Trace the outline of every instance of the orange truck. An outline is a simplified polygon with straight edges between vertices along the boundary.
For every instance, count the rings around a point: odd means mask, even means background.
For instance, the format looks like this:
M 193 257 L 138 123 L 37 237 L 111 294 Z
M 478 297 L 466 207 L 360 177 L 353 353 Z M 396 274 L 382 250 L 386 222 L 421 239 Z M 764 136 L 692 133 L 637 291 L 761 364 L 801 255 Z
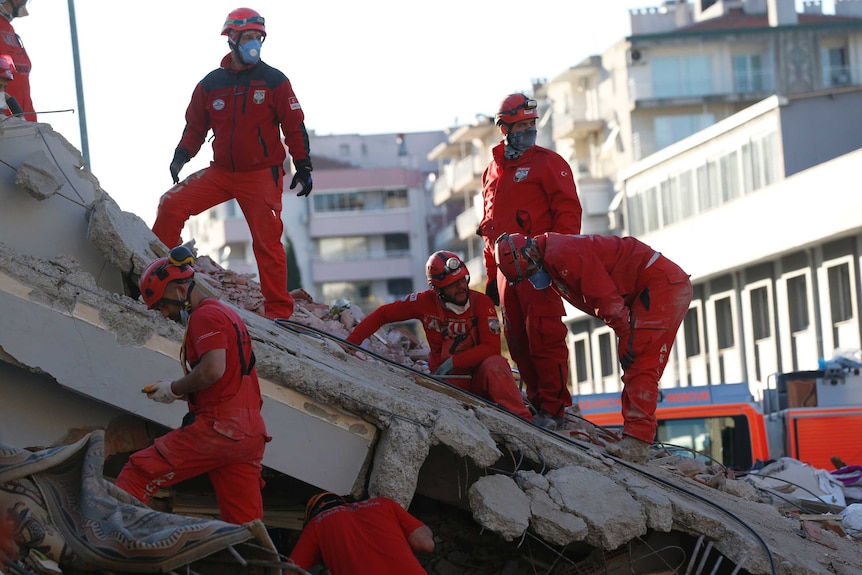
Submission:
M 857 369 L 793 372 L 774 376 L 775 386 L 767 389 L 762 403 L 755 401 L 746 382 L 679 388 L 663 389 L 656 413 L 659 424 L 655 440 L 669 446 L 679 446 L 679 453 L 689 453 L 719 462 L 728 467 L 739 470 L 748 470 L 757 462 L 788 456 L 816 467 L 831 470 L 837 466 L 831 461 L 834 456 L 849 465 L 862 463 L 862 373 Z M 585 418 L 596 424 L 611 428 L 622 429 L 619 393 L 581 395 L 576 398 Z

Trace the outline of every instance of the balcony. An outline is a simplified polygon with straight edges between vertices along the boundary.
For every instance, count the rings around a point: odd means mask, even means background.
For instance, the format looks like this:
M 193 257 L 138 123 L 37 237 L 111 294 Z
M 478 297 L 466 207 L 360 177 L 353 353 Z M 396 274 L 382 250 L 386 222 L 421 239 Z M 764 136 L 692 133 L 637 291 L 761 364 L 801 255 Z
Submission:
M 384 252 L 379 253 L 346 255 L 342 258 L 324 260 L 318 257 L 313 258 L 311 264 L 312 280 L 314 284 L 333 282 L 355 282 L 384 280 L 395 277 L 413 277 L 415 273 L 415 263 L 409 255 L 390 255 Z
M 554 140 L 570 139 L 580 140 L 585 138 L 591 133 L 603 134 L 607 123 L 604 119 L 594 119 L 580 118 L 573 116 L 558 116 L 554 117 L 553 128 L 553 136 Z
M 453 193 L 459 193 L 465 191 L 471 191 L 481 189 L 481 178 L 487 163 L 483 161 L 478 155 L 472 155 L 458 161 L 454 166 L 453 181 Z
M 456 223 L 452 222 L 435 234 L 433 245 L 438 249 L 447 249 L 458 242 L 458 237 Z
M 454 163 L 449 163 L 444 166 L 442 171 L 438 175 L 433 187 L 433 202 L 435 206 L 440 206 L 447 202 L 452 196 L 453 191 L 454 169 Z
M 315 238 L 335 236 L 356 236 L 375 235 L 404 232 L 412 229 L 413 223 L 409 209 L 405 208 L 387 210 L 342 212 L 316 213 L 312 215 L 309 225 L 309 234 L 311 238 Z
M 457 216 L 455 222 L 457 237 L 462 240 L 466 240 L 475 235 L 480 219 L 476 209 L 474 208 L 470 208 Z

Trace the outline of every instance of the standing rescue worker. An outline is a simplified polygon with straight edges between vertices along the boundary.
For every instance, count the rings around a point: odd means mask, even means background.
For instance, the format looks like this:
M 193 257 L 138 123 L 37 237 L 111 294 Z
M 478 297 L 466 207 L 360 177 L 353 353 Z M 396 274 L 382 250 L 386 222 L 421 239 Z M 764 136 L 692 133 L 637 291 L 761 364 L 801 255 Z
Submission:
M 343 497 L 330 492 L 324 492 L 311 497 L 306 506 L 304 529 L 289 558 L 306 571 L 321 563 L 325 564 L 331 575 L 349 575 L 363 573 L 378 575 L 422 575 L 426 574 L 413 552 L 431 553 L 435 546 L 432 530 L 390 498 L 378 497 L 349 504 Z
M 347 337 L 348 342 L 359 345 L 385 324 L 413 319 L 421 320 L 430 349 L 429 368 L 436 376 L 461 375 L 469 378 L 448 378 L 448 383 L 495 402 L 504 408 L 529 421 L 533 419 L 522 399 L 508 362 L 501 354 L 500 326 L 494 304 L 485 294 L 469 289 L 469 271 L 459 256 L 451 251 L 437 251 L 430 256 L 426 264 L 426 276 L 431 289 L 409 295 L 398 301 L 381 306 L 362 320 Z
M 182 427 L 157 438 L 153 445 L 133 454 L 117 478 L 116 485 L 146 503 L 157 490 L 205 473 L 209 476 L 218 500 L 221 519 L 236 525 L 263 518 L 261 466 L 265 445 L 269 440 L 261 413 L 262 402 L 250 336 L 242 320 L 235 311 L 214 298 L 204 296 L 195 286 L 192 254 L 186 247 L 178 246 L 168 258 L 159 258 L 150 264 L 140 278 L 140 291 L 148 308 L 159 310 L 163 316 L 187 326 L 180 358 L 186 375 L 174 381 L 160 381 L 143 388 L 149 398 L 166 404 L 181 398 L 189 403 Z
M 264 315 L 269 318 L 290 318 L 294 309 L 294 301 L 287 289 L 287 268 L 285 247 L 282 242 L 283 224 L 281 219 L 285 150 L 280 139 L 280 129 L 293 160 L 295 171 L 290 190 L 300 186 L 297 196 L 307 196 L 312 190 L 312 165 L 309 155 L 309 142 L 302 109 L 289 80 L 283 73 L 260 60 L 261 47 L 266 35 L 264 18 L 250 8 L 239 8 L 229 13 L 221 33 L 227 36 L 231 52 L 222 59 L 221 67 L 208 74 L 196 87 L 186 113 L 186 126 L 170 166 L 170 173 L 176 185 L 161 197 L 153 232 L 168 247 L 180 245 L 182 228 L 189 217 L 235 198 L 249 225 L 265 304 Z M 179 182 L 180 169 L 200 150 L 209 130 L 213 131 L 213 160 L 210 165 Z
M 493 159 L 483 173 L 483 216 L 476 232 L 485 239 L 484 259 L 488 280 L 485 291 L 502 309 L 505 335 L 511 355 L 517 365 L 530 402 L 538 409 L 534 422 L 551 430 L 564 426 L 565 408 L 572 405 L 571 393 L 568 388 L 569 368 L 568 362 L 567 329 L 561 320 L 565 312 L 561 299 L 552 292 L 537 292 L 521 285 L 509 285 L 502 275 L 498 275 L 493 253 L 495 239 L 504 232 L 532 235 L 550 231 L 576 234 L 580 232 L 582 210 L 570 166 L 559 154 L 535 144 L 537 133 L 537 101 L 517 92 L 508 96 L 501 103 L 495 120 L 505 139 L 492 149 Z
M 4 54 L 0 54 L 0 115 L 10 116 L 23 114 L 23 111 L 15 97 L 7 91 L 9 83 L 14 77 L 15 67 L 12 58 L 8 55 Z
M 581 311 L 603 320 L 615 333 L 618 339 L 618 357 L 623 369 L 621 402 L 625 437 L 619 442 L 606 446 L 609 454 L 640 464 L 648 459 L 650 445 L 655 438 L 657 423 L 655 415 L 659 391 L 659 381 L 664 371 L 678 330 L 688 310 L 692 297 L 692 287 L 688 275 L 675 263 L 633 237 L 545 233 L 532 238 L 519 234 L 502 234 L 495 244 L 495 258 L 500 270 L 511 283 L 532 289 L 556 292 Z
M 8 54 L 14 63 L 15 79 L 10 78 L 5 90 L 7 94 L 12 96 L 25 114 L 21 117 L 29 121 L 36 122 L 37 119 L 31 99 L 29 77 L 31 69 L 31 61 L 20 37 L 16 33 L 12 25 L 12 20 L 29 15 L 26 6 L 28 0 L 5 0 L 0 3 L 0 54 Z

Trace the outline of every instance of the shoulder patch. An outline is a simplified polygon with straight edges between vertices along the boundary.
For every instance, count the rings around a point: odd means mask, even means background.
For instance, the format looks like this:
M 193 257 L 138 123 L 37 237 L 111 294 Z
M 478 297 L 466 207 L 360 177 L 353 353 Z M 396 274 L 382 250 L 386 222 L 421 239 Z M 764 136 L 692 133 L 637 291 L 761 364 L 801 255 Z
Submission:
M 301 109 L 300 103 L 299 103 L 297 98 L 295 97 L 290 97 L 289 100 L 289 106 L 291 110 L 297 110 Z
M 488 318 L 488 323 L 490 331 L 495 334 L 501 334 L 501 329 L 499 320 L 497 317 Z

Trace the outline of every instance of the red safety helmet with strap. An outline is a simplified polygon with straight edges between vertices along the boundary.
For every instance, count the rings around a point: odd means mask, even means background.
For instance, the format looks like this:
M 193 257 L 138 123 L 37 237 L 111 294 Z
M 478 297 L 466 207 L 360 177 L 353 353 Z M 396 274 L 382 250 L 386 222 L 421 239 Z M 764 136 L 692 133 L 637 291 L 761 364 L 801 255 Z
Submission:
M 13 80 L 13 72 L 17 71 L 11 56 L 4 54 L 0 56 L 0 77 L 10 80 Z
M 193 278 L 195 272 L 193 267 L 194 257 L 190 250 L 185 246 L 179 246 L 171 250 L 169 257 L 162 257 L 152 262 L 145 270 L 138 281 L 141 294 L 148 309 L 153 309 L 156 304 L 163 299 L 166 287 L 169 282 Z
M 496 117 L 496 125 L 502 127 L 505 134 L 508 132 L 509 127 L 518 122 L 538 118 L 538 114 L 537 101 L 529 97 L 522 93 L 513 93 L 504 98 L 499 107 Z
M 533 239 L 518 233 L 509 234 L 505 233 L 499 236 L 495 242 L 494 255 L 498 268 L 512 285 L 517 284 L 528 277 L 527 273 L 531 265 L 535 268 L 535 263 L 531 257 L 527 255 L 527 249 L 531 248 L 535 243 Z
M 231 31 L 241 32 L 249 30 L 253 30 L 261 32 L 264 36 L 266 35 L 265 20 L 257 11 L 249 8 L 237 8 L 229 13 L 224 23 L 221 35 L 226 35 L 230 36 Z
M 464 277 L 468 278 L 469 283 L 469 270 L 459 256 L 453 252 L 442 250 L 434 253 L 430 256 L 426 264 L 426 275 L 429 285 L 435 288 L 440 289 L 452 284 Z

